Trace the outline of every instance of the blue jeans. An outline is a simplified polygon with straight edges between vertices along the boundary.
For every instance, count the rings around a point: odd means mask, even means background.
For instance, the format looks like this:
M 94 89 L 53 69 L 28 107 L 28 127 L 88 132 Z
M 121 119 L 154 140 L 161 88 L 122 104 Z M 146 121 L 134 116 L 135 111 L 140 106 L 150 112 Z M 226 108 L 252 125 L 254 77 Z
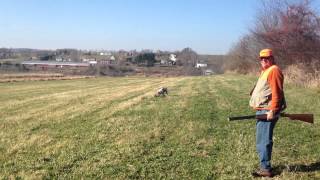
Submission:
M 273 141 L 273 130 L 275 126 L 278 119 L 278 117 L 277 117 L 270 121 L 264 120 L 257 120 L 256 127 L 256 147 L 260 160 L 260 168 L 266 170 L 271 170 L 271 160 Z M 256 115 L 262 114 L 266 114 L 269 110 L 257 110 Z

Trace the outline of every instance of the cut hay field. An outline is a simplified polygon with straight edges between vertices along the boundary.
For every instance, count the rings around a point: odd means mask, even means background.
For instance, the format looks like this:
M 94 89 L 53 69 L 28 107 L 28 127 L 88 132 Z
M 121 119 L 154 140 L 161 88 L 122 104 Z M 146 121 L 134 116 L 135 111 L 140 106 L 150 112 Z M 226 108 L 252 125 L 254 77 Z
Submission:
M 258 161 L 255 149 L 255 121 L 227 122 L 228 115 L 245 115 L 254 113 L 248 106 L 248 94 L 255 81 L 254 77 L 235 75 L 219 75 L 207 77 L 150 78 L 140 77 L 106 78 L 22 82 L 0 83 L 0 178 L 45 179 L 217 179 L 251 179 L 251 171 L 258 167 Z M 296 113 L 315 113 L 315 125 L 281 119 L 275 128 L 273 164 L 278 175 L 273 179 L 320 179 L 320 90 L 299 88 L 286 83 L 285 89 L 288 106 L 287 112 Z M 159 86 L 168 86 L 169 96 L 162 98 L 152 97 Z

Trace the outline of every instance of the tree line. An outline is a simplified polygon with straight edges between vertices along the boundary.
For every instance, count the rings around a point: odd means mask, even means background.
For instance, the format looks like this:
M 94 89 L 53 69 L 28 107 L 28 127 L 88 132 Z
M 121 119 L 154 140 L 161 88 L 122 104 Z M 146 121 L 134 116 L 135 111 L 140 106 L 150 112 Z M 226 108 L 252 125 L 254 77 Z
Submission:
M 227 60 L 224 65 L 224 70 L 229 71 L 234 71 L 242 73 L 248 73 L 256 71 L 259 65 L 257 60 L 259 51 L 264 48 L 269 48 L 273 49 L 276 59 L 278 65 L 285 69 L 293 65 L 303 69 L 307 73 L 316 74 L 320 69 L 320 18 L 318 12 L 312 8 L 312 1 L 306 0 L 263 0 L 260 7 L 258 9 L 253 26 L 249 28 L 249 32 L 241 37 L 239 41 L 229 50 Z

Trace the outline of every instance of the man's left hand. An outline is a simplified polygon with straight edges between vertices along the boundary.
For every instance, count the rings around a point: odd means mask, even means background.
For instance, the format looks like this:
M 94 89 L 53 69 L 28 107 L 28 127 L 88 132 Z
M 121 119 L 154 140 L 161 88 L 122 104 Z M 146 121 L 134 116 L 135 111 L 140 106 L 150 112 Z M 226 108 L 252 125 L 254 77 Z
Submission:
M 274 119 L 274 113 L 271 109 L 268 113 L 267 111 L 267 120 L 269 121 L 273 119 Z

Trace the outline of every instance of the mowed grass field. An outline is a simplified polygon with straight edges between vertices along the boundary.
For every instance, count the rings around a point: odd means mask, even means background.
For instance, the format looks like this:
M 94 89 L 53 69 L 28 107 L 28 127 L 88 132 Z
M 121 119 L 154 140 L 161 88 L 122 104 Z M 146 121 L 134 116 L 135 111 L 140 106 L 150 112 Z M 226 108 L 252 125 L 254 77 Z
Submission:
M 247 115 L 255 113 L 248 106 L 249 93 L 256 79 L 255 77 L 236 75 L 218 75 L 206 77 L 148 78 L 140 77 L 106 78 L 67 80 L 0 83 L 0 178 L 47 179 L 166 179 L 251 179 L 251 172 L 258 167 L 258 159 L 255 149 L 255 120 L 230 122 L 226 121 L 228 116 Z M 273 165 L 278 175 L 273 179 L 320 179 L 320 90 L 299 88 L 286 83 L 285 89 L 288 106 L 287 113 L 315 113 L 315 125 L 281 119 L 275 127 Z M 168 87 L 169 95 L 162 98 L 152 97 L 160 86 Z

